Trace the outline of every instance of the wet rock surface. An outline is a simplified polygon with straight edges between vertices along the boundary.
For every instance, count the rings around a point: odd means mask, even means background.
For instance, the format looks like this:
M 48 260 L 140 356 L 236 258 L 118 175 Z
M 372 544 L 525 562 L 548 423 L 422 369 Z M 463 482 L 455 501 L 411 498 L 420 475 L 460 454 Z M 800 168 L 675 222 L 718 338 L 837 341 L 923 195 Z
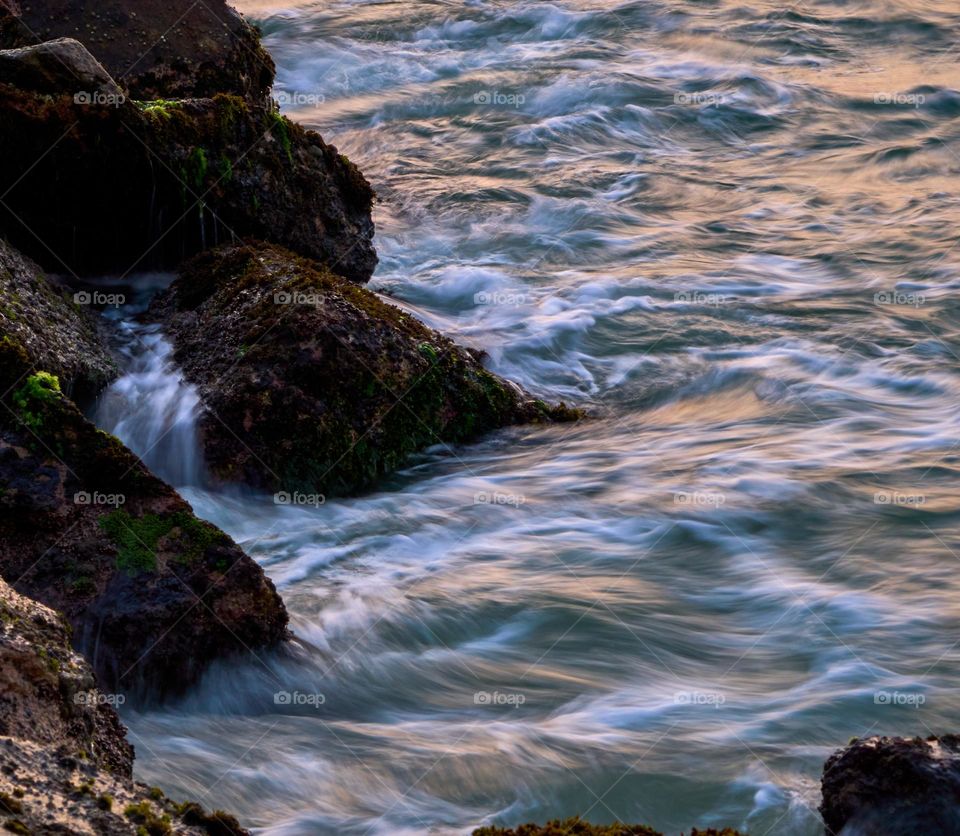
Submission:
M 49 282 L 37 265 L 0 240 L 0 334 L 14 338 L 23 345 L 36 364 L 32 371 L 46 370 L 57 376 L 64 392 L 78 400 L 90 399 L 118 374 L 118 368 L 108 346 L 106 333 L 101 320 L 86 303 L 89 295 L 80 297 Z
M 183 0 L 107 0 L 93 4 L 80 0 L 47 0 L 31 3 L 0 1 L 0 48 L 21 47 L 69 36 L 80 41 L 135 99 L 203 97 L 222 92 L 254 98 L 263 98 L 272 86 L 275 69 L 269 54 L 262 48 L 257 31 L 222 0 L 206 0 L 200 3 Z
M 178 692 L 189 686 L 212 660 L 272 646 L 287 637 L 285 607 L 261 568 L 218 528 L 197 519 L 175 491 L 148 472 L 120 441 L 96 429 L 59 390 L 56 378 L 48 373 L 33 371 L 38 363 L 9 335 L 0 340 L 0 392 L 4 392 L 0 422 L 0 574 L 19 591 L 63 612 L 73 629 L 73 646 L 89 658 L 104 688 L 155 697 Z
M 823 798 L 820 810 L 828 834 L 919 836 L 929 834 L 960 834 L 960 734 L 926 738 L 878 737 L 855 739 L 844 749 L 831 756 L 825 764 L 821 783 Z
M 373 485 L 377 478 L 397 468 L 409 454 L 432 444 L 466 442 L 489 430 L 522 423 L 578 420 L 580 412 L 533 399 L 518 387 L 484 369 L 481 355 L 463 348 L 371 292 L 347 282 L 324 267 L 270 244 L 223 247 L 194 259 L 150 311 L 163 321 L 186 377 L 197 385 L 207 411 L 200 424 L 209 467 L 217 477 L 273 491 L 306 491 L 331 495 L 350 494 Z
M 473 836 L 664 836 L 661 832 L 647 826 L 618 823 L 607 825 L 593 825 L 576 817 L 571 819 L 550 821 L 544 825 L 530 824 L 520 825 L 514 828 L 484 827 L 473 831 Z M 695 828 L 690 831 L 690 836 L 740 836 L 739 832 L 728 828 L 720 830 L 711 828 L 703 830 Z
M 6 832 L 29 834 L 134 834 L 151 833 L 214 834 L 248 834 L 231 815 L 205 812 L 198 804 L 175 804 L 156 790 L 132 781 L 133 751 L 114 706 L 118 696 L 99 691 L 90 664 L 70 647 L 68 624 L 54 611 L 19 594 L 0 579 L 0 824 Z
M 318 135 L 287 120 L 262 102 L 220 92 L 209 98 L 136 101 L 113 92 L 109 77 L 96 70 L 96 62 L 77 41 L 64 40 L 52 45 L 0 53 L 0 195 L 0 235 L 48 270 L 69 274 L 125 274 L 149 269 L 174 268 L 187 256 L 239 236 L 260 236 L 327 263 L 338 273 L 359 283 L 368 280 L 376 264 L 371 213 L 373 191 L 358 169 Z M 94 75 L 88 82 L 68 80 Z

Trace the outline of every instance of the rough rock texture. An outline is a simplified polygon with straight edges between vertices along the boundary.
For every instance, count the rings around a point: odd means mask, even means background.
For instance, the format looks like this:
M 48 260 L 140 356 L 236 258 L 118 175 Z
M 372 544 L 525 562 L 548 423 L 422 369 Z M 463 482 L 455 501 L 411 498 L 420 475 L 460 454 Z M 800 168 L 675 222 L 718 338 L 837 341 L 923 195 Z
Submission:
M 473 831 L 473 836 L 664 836 L 660 832 L 643 825 L 631 825 L 619 823 L 608 825 L 592 825 L 578 818 L 563 820 L 553 820 L 544 825 L 528 824 L 520 825 L 515 828 L 484 827 Z M 702 831 L 695 828 L 690 832 L 690 836 L 740 836 L 739 832 L 728 828 L 718 830 L 711 828 Z
M 820 809 L 828 834 L 922 836 L 936 833 L 945 836 L 960 834 L 960 735 L 925 738 L 873 737 L 853 740 L 847 747 L 831 756 L 825 764 L 822 780 L 823 799 Z
M 0 48 L 26 46 L 61 37 L 77 38 L 135 98 L 150 99 L 212 96 L 216 93 L 231 93 L 254 98 L 264 98 L 272 85 L 275 69 L 271 58 L 261 46 L 258 32 L 221 0 L 99 0 L 94 5 L 84 0 L 48 0 L 29 2 L 6 0 L 0 3 Z
M 0 240 L 0 334 L 10 335 L 23 345 L 41 368 L 58 376 L 64 392 L 78 401 L 90 398 L 117 376 L 117 368 L 108 348 L 101 321 L 86 308 L 77 304 L 68 292 L 51 284 L 37 265 Z
M 149 473 L 120 441 L 94 428 L 59 390 L 55 376 L 33 371 L 37 366 L 20 345 L 8 336 L 0 338 L 0 439 L 0 574 L 17 590 L 61 611 L 73 627 L 73 646 L 88 656 L 104 688 L 136 693 L 142 689 L 156 695 L 183 690 L 215 658 L 275 644 L 286 637 L 286 611 L 273 586 L 256 563 L 218 529 L 197 519 L 176 492 Z
M 117 697 L 99 692 L 89 663 L 70 648 L 68 625 L 51 609 L 20 595 L 0 579 L 0 824 L 6 832 L 29 834 L 132 834 L 152 833 L 215 834 L 247 834 L 233 817 L 221 812 L 207 814 L 196 804 L 175 805 L 158 791 L 132 781 L 133 749 L 113 705 Z
M 371 213 L 373 191 L 358 169 L 318 135 L 285 119 L 272 109 L 231 94 L 204 99 L 134 102 L 97 91 L 109 82 L 101 78 L 95 91 L 78 91 L 76 83 L 54 94 L 56 72 L 39 73 L 35 52 L 55 50 L 65 72 L 89 72 L 92 59 L 76 41 L 64 41 L 0 55 L 0 185 L 0 234 L 51 272 L 85 274 L 125 273 L 152 268 L 175 268 L 184 257 L 236 236 L 261 236 L 329 264 L 335 271 L 356 282 L 368 280 L 376 264 Z
M 13 85 L 42 93 L 58 95 L 65 91 L 96 93 L 107 95 L 123 95 L 123 91 L 105 69 L 81 43 L 68 37 L 22 48 L 0 51 L 0 75 Z
M 370 486 L 379 476 L 398 467 L 410 452 L 440 442 L 462 442 L 501 426 L 538 421 L 575 420 L 581 413 L 532 400 L 516 386 L 484 369 L 480 356 L 464 349 L 372 293 L 347 282 L 317 264 L 275 246 L 255 243 L 224 247 L 202 255 L 186 265 L 176 283 L 155 302 L 152 312 L 164 321 L 185 376 L 198 385 L 207 412 L 200 425 L 208 463 L 216 477 L 274 491 L 347 494 Z

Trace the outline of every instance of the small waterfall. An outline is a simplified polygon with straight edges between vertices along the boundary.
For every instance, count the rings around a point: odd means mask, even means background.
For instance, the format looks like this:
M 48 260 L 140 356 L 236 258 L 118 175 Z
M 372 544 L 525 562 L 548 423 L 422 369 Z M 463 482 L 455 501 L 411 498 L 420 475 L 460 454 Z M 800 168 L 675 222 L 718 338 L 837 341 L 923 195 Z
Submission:
M 199 486 L 204 482 L 204 467 L 197 426 L 200 401 L 196 387 L 183 381 L 173 359 L 173 348 L 156 325 L 143 325 L 129 320 L 119 323 L 122 335 L 130 339 L 122 351 L 130 359 L 127 371 L 104 392 L 96 406 L 94 420 L 98 426 L 118 437 L 143 460 L 150 470 L 176 487 Z

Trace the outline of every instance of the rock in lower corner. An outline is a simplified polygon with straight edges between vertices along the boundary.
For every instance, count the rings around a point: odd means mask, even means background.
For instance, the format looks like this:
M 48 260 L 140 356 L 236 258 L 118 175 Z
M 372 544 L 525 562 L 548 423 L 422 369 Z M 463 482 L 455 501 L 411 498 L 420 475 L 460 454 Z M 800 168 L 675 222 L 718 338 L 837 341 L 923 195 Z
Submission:
M 946 735 L 941 737 L 913 738 L 877 736 L 854 740 L 844 749 L 833 754 L 825 764 L 821 783 L 823 799 L 820 809 L 828 836 L 930 836 L 960 836 L 960 735 Z

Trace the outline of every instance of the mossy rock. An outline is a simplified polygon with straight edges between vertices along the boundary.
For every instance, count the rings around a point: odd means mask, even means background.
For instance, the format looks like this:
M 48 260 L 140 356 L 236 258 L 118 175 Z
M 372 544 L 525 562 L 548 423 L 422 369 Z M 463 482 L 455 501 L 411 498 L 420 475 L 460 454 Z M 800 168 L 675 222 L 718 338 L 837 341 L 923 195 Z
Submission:
M 483 367 L 483 355 L 464 349 L 375 294 L 345 280 L 327 267 L 273 245 L 254 242 L 220 248 L 197 257 L 184 267 L 171 289 L 155 303 L 152 312 L 164 321 L 186 376 L 197 384 L 207 411 L 201 427 L 209 467 L 222 480 L 241 482 L 275 492 L 302 492 L 332 496 L 356 493 L 372 486 L 385 474 L 401 467 L 411 453 L 435 444 L 469 442 L 494 429 L 525 423 L 575 421 L 583 417 L 581 411 L 535 399 Z

